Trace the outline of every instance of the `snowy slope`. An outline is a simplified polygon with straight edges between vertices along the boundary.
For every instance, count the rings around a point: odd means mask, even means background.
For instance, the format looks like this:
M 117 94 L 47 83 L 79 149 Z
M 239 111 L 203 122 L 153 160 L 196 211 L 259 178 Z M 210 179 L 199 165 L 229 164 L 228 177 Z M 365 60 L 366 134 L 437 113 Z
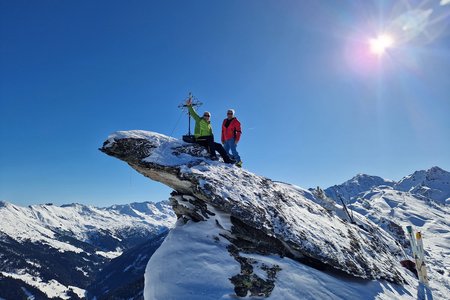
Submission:
M 127 244 L 123 245 L 125 238 L 129 238 L 133 231 L 137 234 L 157 233 L 173 226 L 175 216 L 168 203 L 135 203 L 128 205 L 117 205 L 105 208 L 100 208 L 78 204 L 74 204 L 59 206 L 48 204 L 22 207 L 6 202 L 0 202 L 1 227 L 0 232 L 18 241 L 27 240 L 35 242 L 39 241 L 61 251 L 81 252 L 83 250 L 63 241 L 59 241 L 57 236 L 63 234 L 84 242 L 89 242 L 110 253 L 105 253 L 105 255 L 117 256 Z M 111 243 L 114 247 L 98 243 L 94 240 L 107 233 L 117 243 Z
M 391 188 L 375 188 L 374 190 L 364 193 L 357 201 L 350 205 L 351 209 L 366 216 L 373 221 L 383 227 L 389 232 L 391 229 L 387 227 L 390 222 L 394 222 L 404 228 L 408 225 L 413 225 L 416 230 L 422 232 L 427 263 L 427 268 L 430 281 L 430 286 L 435 290 L 434 294 L 435 298 L 445 299 L 450 290 L 450 209 L 449 207 L 414 195 L 408 192 L 403 192 L 397 191 Z M 409 247 L 409 242 L 408 240 L 405 249 L 406 253 L 411 257 L 411 251 Z
M 14 280 L 7 295 L 16 294 L 20 294 L 24 287 L 28 290 L 38 289 L 49 297 L 58 297 L 66 299 L 72 299 L 83 298 L 87 291 L 87 287 L 94 279 L 95 274 L 113 258 L 119 256 L 124 251 L 143 242 L 150 237 L 155 236 L 171 228 L 175 222 L 175 215 L 167 201 L 158 203 L 134 203 L 127 205 L 120 205 L 104 208 L 74 204 L 59 206 L 48 204 L 22 207 L 6 202 L 0 202 L 0 277 L 4 277 Z M 0 291 L 1 296 L 7 291 Z
M 240 264 L 230 256 L 228 249 L 230 242 L 224 236 L 229 234 L 232 225 L 228 215 L 216 210 L 212 206 L 207 206 L 215 215 L 205 222 L 189 222 L 185 224 L 180 220 L 161 246 L 152 257 L 147 266 L 144 295 L 146 299 L 216 300 L 221 299 L 237 299 L 234 288 L 229 279 L 238 274 L 241 269 Z M 352 278 L 318 270 L 286 257 L 275 255 L 248 254 L 242 253 L 242 257 L 247 260 L 252 267 L 254 273 L 267 282 L 273 281 L 273 292 L 267 297 L 246 297 L 242 299 L 265 299 L 288 300 L 311 299 L 417 299 L 417 281 L 408 281 L 409 285 L 400 286 L 388 282 L 373 280 L 369 281 Z M 270 270 L 279 270 L 273 279 Z M 430 293 L 424 289 L 420 293 Z M 222 227 L 217 226 L 218 222 Z

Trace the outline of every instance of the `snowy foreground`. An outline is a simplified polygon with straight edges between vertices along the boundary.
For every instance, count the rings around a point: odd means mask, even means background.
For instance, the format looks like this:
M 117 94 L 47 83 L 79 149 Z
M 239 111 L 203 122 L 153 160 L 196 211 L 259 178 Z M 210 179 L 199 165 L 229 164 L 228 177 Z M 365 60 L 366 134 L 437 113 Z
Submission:
M 449 271 L 438 255 L 449 256 L 448 248 L 436 246 L 432 251 L 441 251 L 434 256 L 434 262 L 441 264 L 441 269 L 430 270 L 431 290 L 420 285 L 413 274 L 400 266 L 400 262 L 410 250 L 388 230 L 384 230 L 377 218 L 366 219 L 367 211 L 354 212 L 355 224 L 350 224 L 341 207 L 329 198 L 288 184 L 278 183 L 226 164 L 210 161 L 202 148 L 156 133 L 139 131 L 117 132 L 110 136 L 101 150 L 107 154 L 123 160 L 143 175 L 167 185 L 175 190 L 171 198 L 172 205 L 179 218 L 176 226 L 150 260 L 147 266 L 145 281 L 145 299 L 234 299 L 242 297 L 281 299 L 444 299 L 450 293 Z M 444 222 L 442 236 L 436 236 L 434 242 L 448 245 L 448 210 L 444 205 L 439 216 L 435 217 Z M 411 201 L 421 201 L 413 197 Z
M 217 215 L 206 222 L 189 222 L 185 224 L 181 222 L 171 231 L 162 246 L 154 253 L 147 266 L 146 273 L 145 299 L 237 299 L 233 286 L 229 279 L 240 272 L 240 265 L 230 255 L 227 249 L 229 242 L 219 236 L 224 231 L 216 226 L 215 221 L 225 224 L 231 227 L 228 216 L 221 214 L 209 207 Z M 276 255 L 243 254 L 243 256 L 256 262 L 254 272 L 264 279 L 269 279 L 263 266 L 278 266 L 282 269 L 277 275 L 272 293 L 267 299 L 284 299 L 288 300 L 309 299 L 418 299 L 418 293 L 430 293 L 423 287 L 418 291 L 416 281 L 411 280 L 409 285 L 401 286 L 384 281 L 370 280 L 364 280 L 332 274 L 320 271 L 297 262 L 288 258 L 282 258 Z

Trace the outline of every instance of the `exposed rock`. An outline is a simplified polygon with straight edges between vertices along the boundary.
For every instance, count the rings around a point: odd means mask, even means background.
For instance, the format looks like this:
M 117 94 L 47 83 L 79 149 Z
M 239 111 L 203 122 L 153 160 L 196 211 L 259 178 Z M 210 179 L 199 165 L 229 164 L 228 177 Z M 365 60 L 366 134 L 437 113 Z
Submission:
M 205 202 L 188 195 L 181 195 L 176 192 L 172 192 L 170 202 L 178 218 L 184 217 L 197 222 L 206 220 L 209 216 L 214 214 L 208 210 Z
M 206 152 L 202 147 L 156 133 L 140 131 L 116 132 L 111 135 L 100 150 L 105 153 L 125 161 L 133 168 L 145 176 L 175 189 L 171 202 L 179 217 L 200 221 L 207 219 L 210 214 L 204 202 L 231 216 L 233 227 L 231 235 L 227 237 L 237 248 L 238 252 L 273 253 L 283 256 L 288 256 L 296 260 L 316 267 L 341 271 L 354 276 L 369 279 L 384 279 L 397 283 L 404 282 L 403 271 L 399 263 L 400 249 L 394 239 L 365 218 L 355 213 L 356 224 L 349 224 L 340 213 L 341 209 L 337 205 L 334 211 L 328 202 L 325 209 L 322 205 L 323 199 L 318 198 L 312 193 L 291 185 L 273 181 L 227 164 L 208 160 Z M 249 290 L 252 295 L 269 293 L 270 287 L 252 290 L 252 287 L 260 285 L 261 281 L 252 275 L 248 275 L 243 266 L 241 273 L 232 278 L 239 293 Z M 269 272 L 276 274 L 276 268 Z
M 229 280 L 235 285 L 235 292 L 237 296 L 245 297 L 249 292 L 251 296 L 259 296 L 268 297 L 275 286 L 276 273 L 281 270 L 278 265 L 270 266 L 263 264 L 260 268 L 266 272 L 267 279 L 262 278 L 253 272 L 254 266 L 257 262 L 256 260 L 238 255 L 240 250 L 232 245 L 228 248 L 230 253 L 241 265 L 241 273 L 234 276 Z

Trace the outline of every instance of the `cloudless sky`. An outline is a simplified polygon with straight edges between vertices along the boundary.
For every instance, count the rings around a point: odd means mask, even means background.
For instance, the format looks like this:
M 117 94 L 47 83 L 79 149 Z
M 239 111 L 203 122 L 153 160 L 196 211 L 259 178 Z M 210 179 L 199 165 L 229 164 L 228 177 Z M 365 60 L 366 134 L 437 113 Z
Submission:
M 199 1 L 70 1 L 44 0 L 40 1 L 0 0 L 0 199 L 23 205 L 50 202 L 59 204 L 75 202 L 99 206 L 138 201 L 160 201 L 168 198 L 171 189 L 145 178 L 120 161 L 102 154 L 98 149 L 111 132 L 122 130 L 142 129 L 179 137 L 187 132 L 187 118 L 177 107 L 191 90 L 203 104 L 198 111 L 210 110 L 216 138 L 220 136 L 221 123 L 228 108 L 234 108 L 243 126 L 243 136 L 238 147 L 246 169 L 257 174 L 305 187 L 328 186 L 341 183 L 360 172 L 398 180 L 414 171 L 438 166 L 450 171 L 450 34 L 448 1 L 295 1 L 257 0 Z M 397 42 L 381 56 L 369 52 L 367 40 L 399 23 L 408 35 Z

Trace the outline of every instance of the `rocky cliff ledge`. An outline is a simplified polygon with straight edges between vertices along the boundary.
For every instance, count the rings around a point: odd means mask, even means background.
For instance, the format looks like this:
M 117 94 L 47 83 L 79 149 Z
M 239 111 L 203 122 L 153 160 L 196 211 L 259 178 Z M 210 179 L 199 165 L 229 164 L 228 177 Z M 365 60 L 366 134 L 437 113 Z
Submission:
M 126 162 L 138 172 L 151 179 L 162 183 L 174 189 L 171 198 L 173 208 L 182 223 L 191 220 L 195 222 L 207 221 L 219 213 L 226 215 L 230 224 L 229 228 L 215 217 L 215 226 L 222 229 L 220 236 L 214 239 L 225 239 L 228 243 L 227 247 L 230 257 L 238 263 L 240 270 L 232 277 L 227 279 L 234 285 L 235 292 L 239 297 L 249 294 L 257 296 L 269 296 L 273 286 L 273 282 L 280 270 L 276 265 L 262 267 L 266 274 L 263 278 L 254 271 L 254 261 L 245 258 L 245 254 L 250 253 L 288 257 L 298 262 L 338 276 L 350 276 L 367 279 L 382 279 L 395 283 L 404 283 L 407 275 L 398 262 L 402 252 L 397 242 L 389 235 L 362 216 L 355 214 L 356 225 L 348 222 L 340 207 L 323 199 L 319 195 L 289 184 L 274 181 L 228 164 L 209 160 L 206 151 L 198 145 L 185 143 L 177 139 L 152 132 L 138 131 L 127 131 L 113 133 L 104 143 L 101 151 Z

